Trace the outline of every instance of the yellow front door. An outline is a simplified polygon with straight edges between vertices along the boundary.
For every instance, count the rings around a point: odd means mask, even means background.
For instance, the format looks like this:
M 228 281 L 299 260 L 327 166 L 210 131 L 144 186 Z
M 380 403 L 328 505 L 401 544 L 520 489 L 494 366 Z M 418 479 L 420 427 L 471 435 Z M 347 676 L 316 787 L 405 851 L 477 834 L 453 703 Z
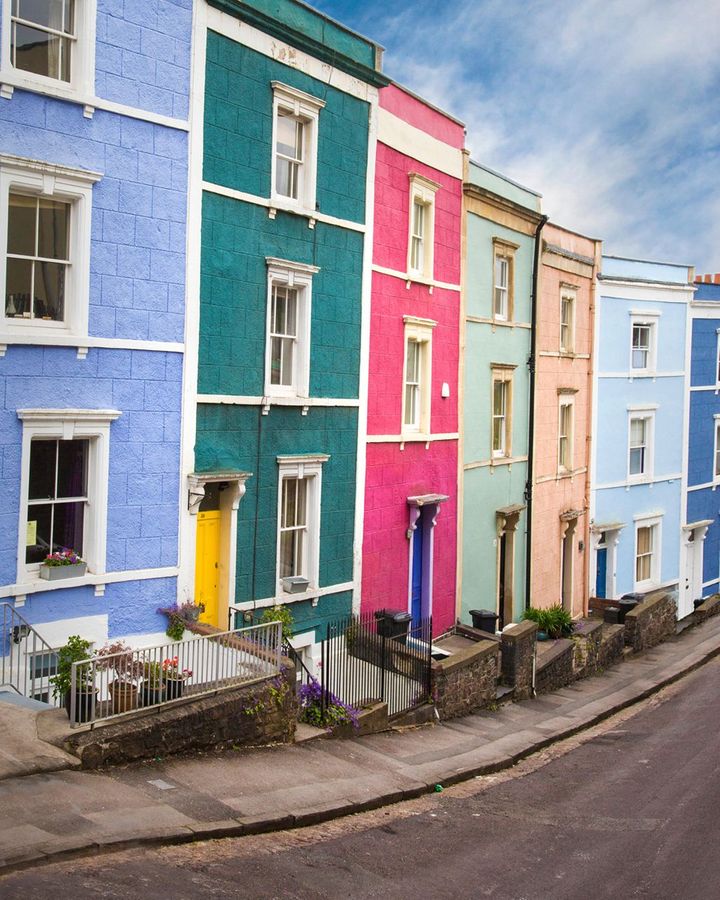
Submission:
M 227 622 L 219 622 L 219 566 L 221 511 L 198 512 L 197 521 L 195 596 L 195 602 L 204 604 L 205 610 L 199 621 L 218 627 L 227 628 Z

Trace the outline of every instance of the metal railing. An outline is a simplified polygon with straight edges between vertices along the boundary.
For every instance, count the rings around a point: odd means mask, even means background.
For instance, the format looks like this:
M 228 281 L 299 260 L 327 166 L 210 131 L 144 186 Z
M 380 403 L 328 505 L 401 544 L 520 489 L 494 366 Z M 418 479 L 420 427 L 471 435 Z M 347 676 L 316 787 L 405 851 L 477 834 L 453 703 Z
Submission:
M 213 693 L 222 688 L 235 686 L 280 673 L 282 623 L 274 622 L 134 650 L 128 649 L 113 653 L 99 653 L 89 659 L 73 663 L 68 711 L 72 728 L 82 724 L 89 724 L 150 708 L 163 708 L 184 698 L 194 698 Z
M 40 635 L 17 611 L 11 604 L 2 603 L 2 631 L 0 635 L 0 689 L 9 689 L 22 696 L 57 706 L 61 704 L 61 698 L 54 698 L 49 679 L 55 674 L 57 662 L 56 652 Z

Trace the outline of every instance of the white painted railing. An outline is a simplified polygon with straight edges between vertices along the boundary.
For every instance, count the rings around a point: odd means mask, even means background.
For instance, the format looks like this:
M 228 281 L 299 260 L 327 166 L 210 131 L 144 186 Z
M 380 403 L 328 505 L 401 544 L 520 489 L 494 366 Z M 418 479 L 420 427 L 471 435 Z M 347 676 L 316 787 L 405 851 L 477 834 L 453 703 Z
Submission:
M 54 698 L 49 678 L 56 673 L 57 658 L 54 650 L 26 620 L 10 604 L 2 603 L 2 630 L 0 634 L 0 689 L 10 690 L 22 696 L 57 706 L 62 703 L 59 699 Z
M 72 727 L 93 723 L 151 708 L 162 708 L 190 697 L 194 698 L 213 693 L 222 688 L 236 686 L 280 673 L 282 629 L 281 623 L 274 622 L 145 648 L 97 656 L 72 664 L 69 714 Z

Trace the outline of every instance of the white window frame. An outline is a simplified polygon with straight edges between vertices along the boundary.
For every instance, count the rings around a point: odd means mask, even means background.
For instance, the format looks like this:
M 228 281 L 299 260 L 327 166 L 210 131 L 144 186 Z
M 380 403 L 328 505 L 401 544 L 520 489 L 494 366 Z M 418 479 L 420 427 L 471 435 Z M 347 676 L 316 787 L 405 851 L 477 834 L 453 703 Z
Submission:
M 83 558 L 87 565 L 88 574 L 105 574 L 106 556 L 110 426 L 121 414 L 118 410 L 60 409 L 20 409 L 16 412 L 23 425 L 17 568 L 17 583 L 36 582 L 39 578 L 39 563 L 27 564 L 25 560 L 28 513 L 28 501 L 31 443 L 33 439 L 62 440 L 88 439 L 87 501 L 85 509 Z
M 291 211 L 302 212 L 312 217 L 316 211 L 318 138 L 320 110 L 325 106 L 325 101 L 278 81 L 272 81 L 273 99 L 272 141 L 271 148 L 271 206 Z M 276 189 L 277 152 L 276 148 L 279 112 L 287 113 L 304 123 L 304 158 L 300 172 L 298 195 L 296 199 L 278 193 Z
M 659 585 L 661 580 L 662 534 L 662 515 L 653 514 L 653 515 L 635 517 L 634 547 L 633 558 L 633 582 L 635 591 L 647 591 Z M 652 528 L 652 551 L 650 569 L 650 578 L 638 581 L 637 578 L 638 542 L 638 533 L 641 528 Z
M 631 316 L 629 356 L 629 369 L 631 376 L 655 375 L 657 368 L 657 353 L 659 312 L 649 311 L 631 311 Z M 633 333 L 635 326 L 647 327 L 649 331 L 649 343 L 647 361 L 647 365 L 642 368 L 633 366 Z
M 644 483 L 652 480 L 654 472 L 654 448 L 655 426 L 655 408 L 639 407 L 628 409 L 627 452 L 627 483 Z M 645 420 L 645 472 L 638 474 L 632 474 L 630 462 L 631 458 L 631 438 L 632 422 L 639 419 Z
M 315 266 L 266 256 L 267 274 L 266 326 L 265 372 L 265 397 L 296 397 L 305 398 L 309 395 L 311 337 L 312 287 L 313 276 L 321 270 Z M 276 284 L 297 290 L 297 335 L 293 360 L 293 380 L 291 385 L 275 385 L 271 383 L 272 344 L 271 337 L 273 289 Z
M 557 464 L 559 473 L 565 473 L 572 472 L 574 468 L 574 427 L 575 423 L 574 404 L 575 406 L 574 396 L 566 394 L 559 395 L 558 410 L 558 457 Z M 562 444 L 561 426 L 562 422 L 562 411 L 563 407 L 567 407 L 570 411 L 569 416 L 568 433 L 565 437 L 566 441 L 566 463 L 562 462 L 561 450 Z
M 408 281 L 432 282 L 434 276 L 435 213 L 436 195 L 441 185 L 415 172 L 409 174 L 410 189 L 409 198 L 408 233 L 407 267 Z M 421 265 L 416 267 L 413 263 L 414 218 L 414 209 L 417 202 L 424 209 L 423 226 L 423 239 L 421 257 Z
M 495 236 L 493 240 L 492 275 L 491 318 L 497 322 L 507 323 L 514 321 L 514 292 L 515 270 L 515 255 L 520 245 L 511 242 L 503 238 Z M 507 286 L 497 285 L 496 272 L 498 258 L 507 260 Z M 496 306 L 496 292 L 499 288 L 506 290 L 504 310 L 498 312 Z
M 401 416 L 401 433 L 412 435 L 429 435 L 431 431 L 431 395 L 432 373 L 432 333 L 437 323 L 433 320 L 408 316 L 404 316 L 403 366 Z M 406 424 L 407 349 L 410 342 L 417 342 L 420 354 L 419 363 L 418 410 L 417 423 Z
M 492 369 L 490 401 L 490 450 L 492 459 L 500 460 L 512 457 L 512 415 L 513 393 L 513 381 L 514 367 L 505 367 L 494 365 Z M 503 447 L 499 449 L 494 449 L 494 425 L 495 417 L 494 406 L 495 386 L 496 382 L 506 384 L 505 393 L 505 404 L 503 434 Z
M 320 533 L 321 529 L 321 498 L 323 465 L 331 458 L 326 454 L 311 454 L 295 456 L 278 456 L 278 491 L 277 506 L 276 583 L 277 597 L 285 602 L 294 599 L 304 599 L 308 592 L 317 591 L 319 586 Z M 290 479 L 307 479 L 306 514 L 307 518 L 306 539 L 304 548 L 303 575 L 309 582 L 307 591 L 295 596 L 284 589 L 280 568 L 281 535 L 283 480 Z
M 715 370 L 715 383 L 716 387 L 720 388 L 720 329 L 716 329 L 716 347 Z
M 29 90 L 80 102 L 91 103 L 95 96 L 95 63 L 97 0 L 75 0 L 75 39 L 71 60 L 71 80 L 67 82 L 15 68 L 11 61 L 12 0 L 2 0 L 2 35 L 0 39 L 0 96 L 10 99 L 14 88 Z
M 720 414 L 715 414 L 713 418 L 714 430 L 713 468 L 712 484 L 716 485 L 720 485 L 720 473 L 719 469 L 720 457 Z
M 576 319 L 577 297 L 577 288 L 567 285 L 561 285 L 560 298 L 560 310 L 559 351 L 564 354 L 575 354 L 575 333 Z M 568 325 L 568 345 L 565 346 L 563 340 L 563 318 L 562 314 L 564 301 L 569 301 L 570 317 Z
M 12 343 L 14 335 L 33 336 L 39 344 L 43 343 L 43 336 L 59 336 L 86 337 L 88 333 L 92 191 L 92 185 L 102 177 L 97 173 L 0 154 L 0 246 L 2 254 L 0 261 L 0 343 Z M 9 221 L 9 196 L 11 192 L 32 197 L 43 197 L 70 202 L 69 255 L 70 262 L 66 269 L 64 321 L 32 320 L 5 316 L 5 293 L 7 270 L 7 245 Z

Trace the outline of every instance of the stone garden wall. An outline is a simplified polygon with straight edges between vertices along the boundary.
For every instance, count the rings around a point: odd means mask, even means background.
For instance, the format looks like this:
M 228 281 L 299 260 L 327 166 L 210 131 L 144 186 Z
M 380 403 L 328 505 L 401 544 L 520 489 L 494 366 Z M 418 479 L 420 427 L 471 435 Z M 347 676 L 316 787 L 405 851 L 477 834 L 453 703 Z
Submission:
M 675 634 L 676 624 L 676 603 L 672 595 L 665 591 L 656 591 L 646 596 L 643 602 L 627 613 L 625 617 L 625 644 L 637 652 L 645 650 L 655 646 Z
M 507 628 L 503 631 L 501 641 L 501 671 L 502 683 L 514 689 L 513 699 L 518 700 L 527 699 L 532 696 L 533 672 L 537 626 L 535 622 L 526 620 Z
M 499 671 L 499 644 L 493 640 L 480 640 L 474 646 L 455 652 L 449 658 L 433 661 L 431 673 L 431 693 L 440 719 L 444 720 L 466 715 L 484 707 L 495 700 Z

